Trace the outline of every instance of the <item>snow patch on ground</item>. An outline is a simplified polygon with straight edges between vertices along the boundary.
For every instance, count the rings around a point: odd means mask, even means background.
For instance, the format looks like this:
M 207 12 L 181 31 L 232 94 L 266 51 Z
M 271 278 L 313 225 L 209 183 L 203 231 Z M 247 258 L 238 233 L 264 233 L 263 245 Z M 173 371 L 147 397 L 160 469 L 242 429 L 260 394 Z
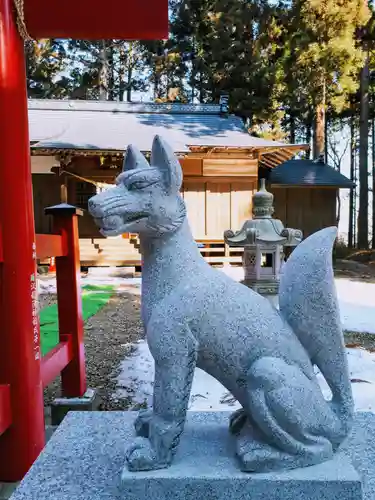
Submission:
M 152 400 L 154 373 L 154 362 L 146 341 L 142 340 L 135 345 L 135 349 L 126 359 L 122 361 L 120 368 L 121 372 L 117 379 L 118 383 L 118 388 L 114 397 L 116 398 L 130 398 L 135 409 L 138 405 L 143 405 L 152 406 Z M 189 405 L 189 409 L 196 410 L 229 410 L 239 408 L 238 404 L 223 386 L 212 377 L 199 369 L 196 369 L 192 387 L 191 395 Z
M 118 292 L 130 290 L 137 288 L 140 290 L 141 284 L 141 278 L 126 278 L 106 276 L 88 276 L 90 275 L 81 278 L 81 286 L 89 285 L 92 286 L 100 286 L 111 285 L 115 287 Z M 56 280 L 55 276 L 50 278 L 44 278 L 38 280 L 38 294 L 53 294 L 57 292 L 56 284 Z
M 375 333 L 375 283 L 370 283 L 343 278 L 336 278 L 335 281 L 339 303 L 341 319 L 344 330 L 356 332 Z M 239 281 L 243 280 L 243 269 L 240 267 L 227 267 L 222 270 L 234 280 Z
M 365 332 L 375 334 L 375 283 L 370 283 L 355 281 L 348 279 L 335 279 L 339 301 L 341 318 L 344 329 L 348 331 Z
M 117 379 L 118 388 L 114 396 L 115 399 L 129 398 L 132 402 L 132 408 L 136 409 L 140 405 L 152 406 L 153 381 L 154 377 L 154 361 L 145 341 L 140 341 L 135 347 L 132 354 L 121 363 L 121 372 Z M 347 352 L 356 411 L 368 411 L 375 412 L 375 354 L 360 348 L 348 348 Z M 239 405 L 223 386 L 213 378 L 200 369 L 196 369 L 189 404 L 189 410 L 202 411 L 208 410 L 217 411 L 229 411 L 237 409 Z M 330 397 L 330 391 L 322 375 L 318 372 L 317 376 L 324 395 L 328 400 Z
M 352 383 L 352 388 L 356 411 L 366 411 L 375 412 L 375 352 L 370 352 L 362 348 L 347 348 L 347 352 L 350 375 Z M 317 376 L 324 395 L 327 399 L 332 395 L 324 379 L 319 372 Z

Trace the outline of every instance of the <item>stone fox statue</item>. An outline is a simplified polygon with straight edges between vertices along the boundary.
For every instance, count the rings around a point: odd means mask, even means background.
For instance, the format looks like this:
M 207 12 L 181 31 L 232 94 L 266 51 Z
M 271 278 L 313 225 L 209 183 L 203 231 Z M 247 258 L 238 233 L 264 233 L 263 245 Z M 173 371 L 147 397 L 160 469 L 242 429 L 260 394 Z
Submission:
M 261 472 L 309 466 L 330 459 L 350 430 L 353 411 L 353 402 L 332 269 L 332 248 L 336 235 L 336 228 L 326 228 L 312 235 L 299 245 L 286 263 L 280 283 L 280 311 L 276 310 L 267 299 L 209 266 L 202 257 L 190 231 L 184 202 L 179 192 L 182 184 L 182 171 L 178 160 L 166 142 L 157 136 L 153 144 L 150 165 L 141 153 L 131 146 L 127 150 L 123 172 L 117 179 L 116 187 L 95 196 L 89 201 L 89 209 L 104 236 L 113 236 L 125 233 L 139 233 L 143 258 L 142 283 L 142 317 L 150 349 L 155 361 L 155 379 L 152 411 L 141 411 L 134 425 L 138 436 L 127 452 L 127 467 L 133 471 L 165 468 L 171 464 L 183 431 L 195 367 L 201 368 L 222 383 L 235 397 L 242 407 L 230 417 L 229 426 L 235 440 L 235 448 L 241 469 L 247 472 Z M 314 365 L 320 369 L 333 393 L 330 402 L 324 399 L 315 375 Z

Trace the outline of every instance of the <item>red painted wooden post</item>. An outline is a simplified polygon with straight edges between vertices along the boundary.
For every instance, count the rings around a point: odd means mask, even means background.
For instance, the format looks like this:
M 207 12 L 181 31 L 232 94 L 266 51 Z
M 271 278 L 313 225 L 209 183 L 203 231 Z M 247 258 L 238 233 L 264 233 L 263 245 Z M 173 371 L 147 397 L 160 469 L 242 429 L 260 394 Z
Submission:
M 56 258 L 56 271 L 58 302 L 58 309 L 60 341 L 66 340 L 66 336 L 71 336 L 73 353 L 73 359 L 62 372 L 62 397 L 82 397 L 86 390 L 86 382 L 83 321 L 80 279 L 80 265 L 78 223 L 77 216 L 82 215 L 82 211 L 67 204 L 62 204 L 57 206 L 45 209 L 45 213 L 54 216 L 54 230 L 63 236 L 63 243 L 67 255 Z
M 0 384 L 10 384 L 12 424 L 8 430 L 0 436 L 0 480 L 9 481 L 20 480 L 28 470 L 45 444 L 44 429 L 43 394 L 40 372 L 39 329 L 37 307 L 35 238 L 28 126 L 24 47 L 23 42 L 19 36 L 13 14 L 13 0 L 0 0 L 0 223 L 2 235 L 3 262 L 0 267 Z

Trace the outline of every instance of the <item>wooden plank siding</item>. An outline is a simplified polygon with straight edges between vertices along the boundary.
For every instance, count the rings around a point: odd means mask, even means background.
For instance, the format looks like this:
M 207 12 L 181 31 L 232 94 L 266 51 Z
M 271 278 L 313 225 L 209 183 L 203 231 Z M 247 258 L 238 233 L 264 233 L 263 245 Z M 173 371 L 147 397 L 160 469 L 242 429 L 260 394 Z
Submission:
M 207 177 L 210 176 L 216 177 L 219 176 L 226 176 L 230 175 L 231 177 L 242 176 L 246 176 L 257 177 L 258 165 L 258 160 L 254 159 L 232 159 L 229 158 L 225 159 L 203 159 L 203 176 Z
M 325 227 L 336 225 L 336 203 L 337 188 L 299 188 L 271 187 L 270 190 L 274 195 L 274 206 L 275 208 L 274 217 L 280 219 L 286 227 L 303 230 L 304 238 Z
M 229 229 L 236 230 L 240 229 L 245 221 L 252 218 L 252 197 L 256 187 L 257 181 L 255 180 L 251 182 L 245 182 L 239 183 L 235 182 L 231 183 L 231 204 L 230 225 Z
M 238 230 L 247 219 L 251 218 L 251 213 L 252 195 L 255 188 L 256 182 L 247 180 L 248 181 L 240 183 L 236 182 L 203 181 L 203 179 L 199 182 L 190 180 L 185 178 L 182 189 L 182 193 L 187 207 L 188 216 L 194 238 L 201 240 L 223 240 L 223 232 L 228 229 Z
M 53 231 L 52 225 L 53 221 L 51 216 L 46 216 L 44 212 L 45 208 L 60 203 L 60 182 L 58 177 L 52 174 L 32 174 L 33 196 L 35 229 L 36 233 L 45 234 L 51 234 Z
M 206 194 L 205 185 L 200 182 L 185 182 L 182 190 L 182 194 L 187 207 L 189 221 L 195 238 L 199 238 L 204 237 L 206 233 Z
M 197 158 L 184 158 L 179 160 L 183 171 L 184 176 L 196 176 L 200 177 L 202 174 L 203 167 L 203 163 L 201 159 Z

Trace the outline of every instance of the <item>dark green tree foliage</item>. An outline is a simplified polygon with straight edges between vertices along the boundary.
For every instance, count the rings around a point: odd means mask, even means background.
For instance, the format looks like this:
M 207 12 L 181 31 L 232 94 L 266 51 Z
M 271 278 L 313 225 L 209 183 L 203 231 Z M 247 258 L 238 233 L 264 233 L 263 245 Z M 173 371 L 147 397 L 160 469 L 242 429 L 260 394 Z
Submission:
M 369 11 L 364 0 L 293 0 L 288 9 L 288 29 L 289 35 L 285 42 L 285 59 L 284 66 L 286 86 L 286 94 L 283 100 L 287 102 L 290 116 L 297 115 L 304 123 L 308 135 L 312 125 L 314 132 L 314 157 L 323 153 L 325 148 L 324 132 L 326 110 L 330 109 L 332 113 L 341 113 L 349 104 L 349 95 L 357 89 L 359 84 L 358 75 L 364 60 L 363 50 L 356 42 L 356 33 L 369 20 Z
M 191 89 L 191 94 L 201 102 L 217 101 L 222 93 L 229 93 L 231 109 L 249 121 L 250 125 L 254 129 L 265 120 L 269 121 L 270 117 L 277 122 L 280 110 L 279 96 L 280 92 L 280 79 L 282 75 L 279 70 L 278 59 L 281 52 L 279 38 L 282 31 L 276 7 L 263 0 L 249 2 L 244 0 L 224 0 L 210 1 L 185 0 L 180 4 L 176 21 L 173 24 L 175 38 L 181 49 L 180 53 L 192 55 L 187 81 Z
M 67 78 L 61 74 L 65 68 L 67 60 L 67 55 L 62 41 L 51 39 L 37 41 L 39 42 L 25 42 L 26 72 L 28 95 L 31 98 L 60 98 L 65 97 L 67 88 L 69 85 Z
M 103 40 L 99 41 L 69 41 L 69 52 L 71 61 L 70 70 L 71 97 L 77 99 L 125 100 L 132 101 L 132 91 L 146 91 L 148 86 L 146 81 L 143 77 L 144 65 L 144 55 L 140 42 L 127 42 L 119 40 Z

